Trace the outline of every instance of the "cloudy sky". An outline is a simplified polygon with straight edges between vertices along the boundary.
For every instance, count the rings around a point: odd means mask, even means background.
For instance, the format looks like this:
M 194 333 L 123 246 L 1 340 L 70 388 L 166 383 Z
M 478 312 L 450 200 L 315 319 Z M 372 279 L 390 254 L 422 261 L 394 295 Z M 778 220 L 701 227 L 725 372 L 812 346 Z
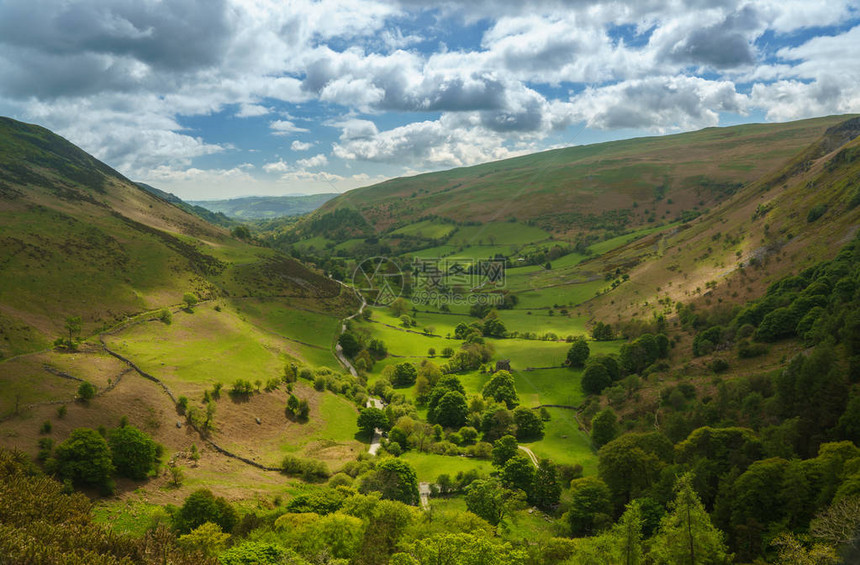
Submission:
M 584 0 L 474 0 L 453 2 L 421 0 L 0 0 L 0 114 L 50 127 L 130 177 L 192 199 L 261 194 L 339 192 L 394 176 L 479 163 L 547 148 L 755 121 L 781 121 L 838 113 L 860 112 L 860 0 L 642 0 L 635 2 Z

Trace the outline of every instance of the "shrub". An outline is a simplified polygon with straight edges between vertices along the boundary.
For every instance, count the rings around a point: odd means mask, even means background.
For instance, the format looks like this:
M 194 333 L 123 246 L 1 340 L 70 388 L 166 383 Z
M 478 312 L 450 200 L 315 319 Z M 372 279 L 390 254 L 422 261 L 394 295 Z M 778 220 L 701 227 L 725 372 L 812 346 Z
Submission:
M 94 398 L 96 394 L 96 387 L 90 383 L 85 381 L 80 384 L 77 390 L 77 395 L 79 399 L 84 401 L 88 401 Z
M 230 395 L 236 397 L 245 397 L 250 396 L 254 392 L 254 388 L 253 384 L 249 381 L 244 379 L 237 379 L 233 384 L 230 391 Z
M 158 319 L 167 325 L 171 325 L 173 317 L 171 312 L 168 308 L 164 308 L 160 311 Z
M 127 425 L 113 430 L 108 435 L 108 443 L 110 447 L 113 463 L 119 475 L 138 480 L 144 479 L 149 473 L 157 468 L 161 449 L 148 435 L 131 425 Z
M 99 486 L 108 486 L 110 476 L 114 469 L 111 457 L 111 453 L 107 441 L 97 431 L 87 428 L 79 428 L 72 431 L 68 439 L 57 446 L 55 455 L 57 474 L 63 479 L 67 479 L 76 484 Z
M 811 223 L 815 221 L 825 214 L 827 210 L 827 204 L 821 203 L 812 207 L 809 211 L 807 217 L 807 222 Z
M 215 497 L 212 492 L 207 489 L 200 489 L 188 496 L 181 507 L 174 516 L 174 526 L 178 533 L 187 533 L 208 522 L 218 525 L 225 532 L 231 532 L 238 521 L 238 515 L 235 509 L 222 497 Z
M 44 421 L 40 428 L 39 432 L 42 436 L 43 435 L 51 433 L 52 429 L 52 424 L 49 420 L 45 420 L 47 421 Z

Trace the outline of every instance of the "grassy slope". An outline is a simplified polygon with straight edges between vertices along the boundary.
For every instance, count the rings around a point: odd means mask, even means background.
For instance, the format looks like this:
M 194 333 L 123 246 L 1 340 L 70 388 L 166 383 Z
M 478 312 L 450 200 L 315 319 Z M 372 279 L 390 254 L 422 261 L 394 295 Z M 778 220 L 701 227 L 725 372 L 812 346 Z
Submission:
M 0 354 L 7 356 L 40 350 L 61 333 L 65 316 L 80 315 L 84 321 L 84 336 L 138 312 L 180 302 L 184 292 L 192 291 L 201 296 L 232 295 L 283 295 L 329 297 L 339 293 L 339 286 L 290 259 L 281 257 L 271 250 L 256 248 L 230 237 L 225 230 L 214 226 L 145 191 L 63 139 L 45 129 L 0 118 L 0 286 Z
M 326 211 L 345 206 L 355 206 L 379 228 L 407 224 L 419 217 L 434 214 L 460 221 L 553 218 L 568 222 L 578 222 L 579 216 L 630 207 L 633 202 L 654 204 L 654 212 L 660 216 L 667 210 L 674 214 L 702 202 L 707 206 L 718 200 L 720 187 L 733 183 L 746 183 L 778 168 L 826 129 L 845 118 L 838 116 L 781 124 L 754 124 L 724 128 L 710 128 L 696 132 L 660 137 L 643 138 L 549 151 L 477 166 L 396 179 L 372 186 L 351 191 L 327 203 L 320 211 Z M 638 209 L 630 208 L 634 225 L 643 223 L 648 211 L 643 206 Z M 666 186 L 662 200 L 655 200 L 655 189 Z M 555 228 L 566 231 L 563 225 Z

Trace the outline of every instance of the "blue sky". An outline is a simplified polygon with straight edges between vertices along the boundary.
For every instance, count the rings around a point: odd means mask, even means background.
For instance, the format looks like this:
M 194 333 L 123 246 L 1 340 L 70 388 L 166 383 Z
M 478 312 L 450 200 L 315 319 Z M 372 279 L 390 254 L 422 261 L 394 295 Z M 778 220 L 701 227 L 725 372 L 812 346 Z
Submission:
M 651 0 L 644 2 L 565 0 L 439 2 L 406 0 L 73 0 L 5 0 L 0 3 L 0 114 L 43 125 L 70 139 L 131 178 L 144 181 L 192 200 L 251 195 L 345 191 L 393 177 L 474 164 L 556 147 L 750 122 L 791 120 L 860 110 L 860 0 L 817 2 L 806 0 Z

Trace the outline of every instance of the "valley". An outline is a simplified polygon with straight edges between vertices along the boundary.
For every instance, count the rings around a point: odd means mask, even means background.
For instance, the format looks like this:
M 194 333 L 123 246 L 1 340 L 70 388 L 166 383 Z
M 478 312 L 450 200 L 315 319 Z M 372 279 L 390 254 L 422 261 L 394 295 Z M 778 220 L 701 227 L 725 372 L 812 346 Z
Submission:
M 782 124 L 749 125 L 563 149 L 467 168 L 397 179 L 339 195 L 304 217 L 220 226 L 134 183 L 42 127 L 0 120 L 0 444 L 10 470 L 26 461 L 93 499 L 92 527 L 144 538 L 164 525 L 181 541 L 165 542 L 214 560 L 213 541 L 184 539 L 222 514 L 188 528 L 182 510 L 204 488 L 233 508 L 237 524 L 216 526 L 235 549 L 260 544 L 295 553 L 296 563 L 387 563 L 445 538 L 461 548 L 489 547 L 500 563 L 579 563 L 623 541 L 623 520 L 638 520 L 634 543 L 655 552 L 674 512 L 688 502 L 717 553 L 743 563 L 775 558 L 776 535 L 803 536 L 830 509 L 856 499 L 858 479 L 858 260 L 860 256 L 860 117 L 835 116 Z M 160 445 L 158 458 L 136 479 L 116 473 L 93 482 L 63 471 L 61 447 L 82 427 L 110 440 L 128 425 Z M 795 482 L 806 490 L 803 508 L 790 504 Z M 367 454 L 375 431 L 385 432 L 376 455 Z M 352 537 L 349 543 L 334 538 L 339 519 Z M 429 494 L 429 510 L 419 509 L 418 485 Z M 380 545 L 373 528 L 401 541 Z M 367 408 L 369 399 L 380 399 L 385 408 Z

